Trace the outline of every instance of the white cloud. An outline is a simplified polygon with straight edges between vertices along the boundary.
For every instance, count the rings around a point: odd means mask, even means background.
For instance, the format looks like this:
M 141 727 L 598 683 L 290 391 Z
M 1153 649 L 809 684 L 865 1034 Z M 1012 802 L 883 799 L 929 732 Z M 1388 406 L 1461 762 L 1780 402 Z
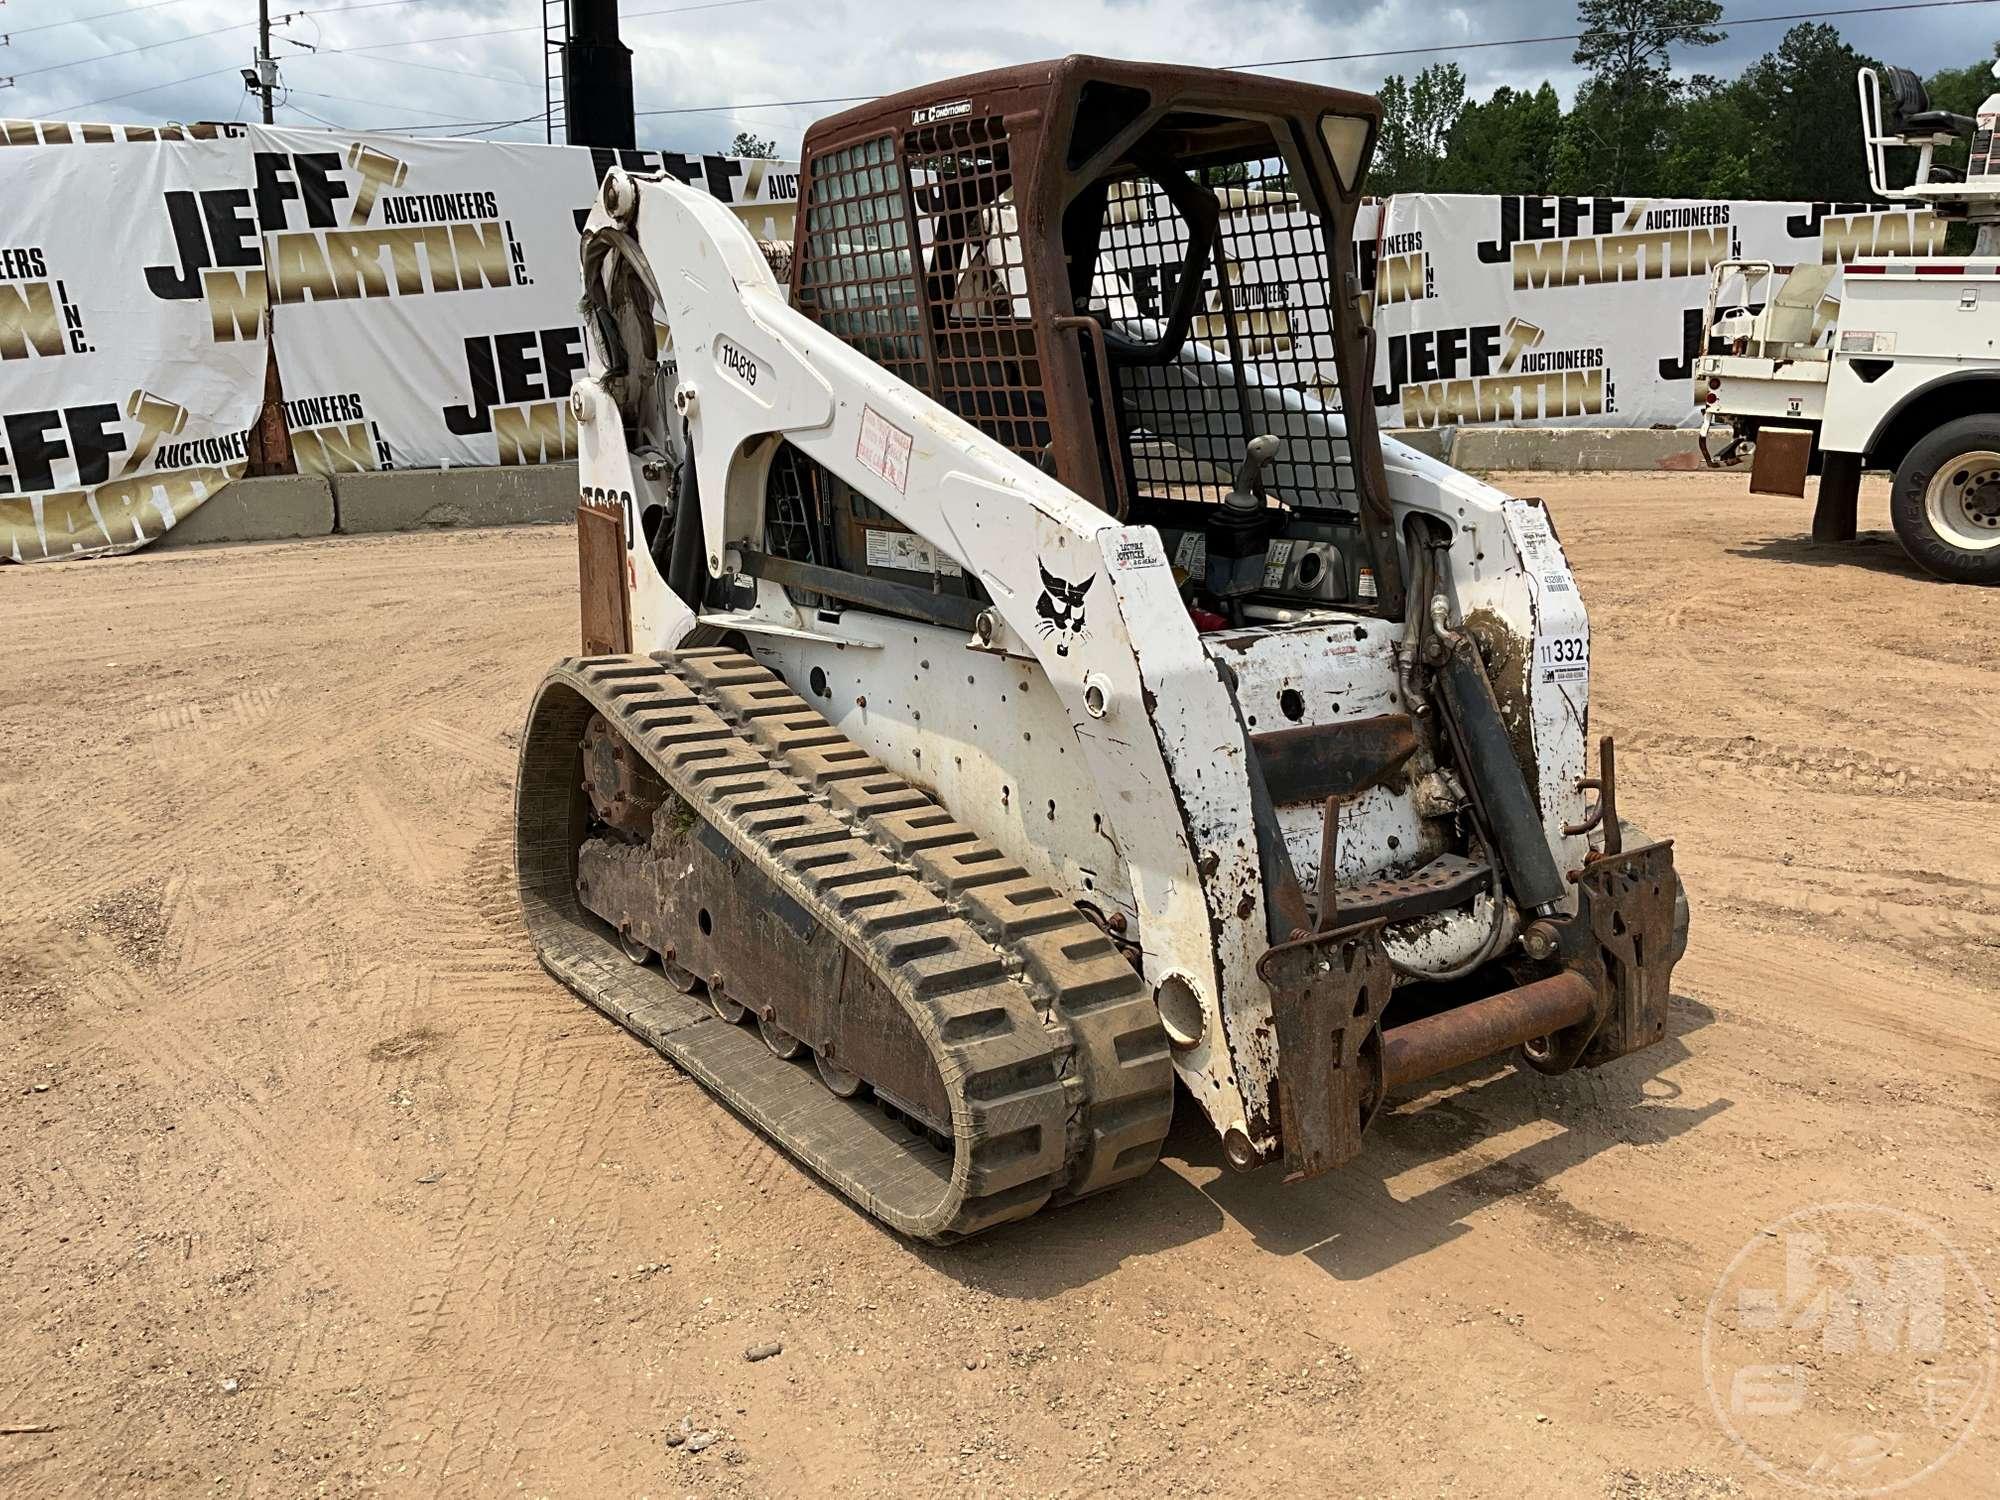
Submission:
M 794 154 L 807 124 L 842 105 L 751 106 L 776 101 L 889 92 L 971 71 L 1079 51 L 1212 66 L 1464 43 L 1575 30 L 1569 9 L 1524 0 L 1430 5 L 1352 0 L 1005 0 L 949 4 L 907 0 L 777 0 L 659 15 L 677 0 L 623 0 L 625 41 L 634 49 L 635 95 L 640 111 L 729 104 L 732 110 L 642 116 L 640 144 L 683 151 L 718 150 L 740 129 L 776 139 L 783 154 Z M 539 0 L 417 0 L 388 6 L 357 0 L 306 0 L 279 29 L 282 77 L 290 92 L 279 120 L 306 125 L 316 116 L 345 128 L 422 128 L 436 134 L 539 114 L 543 107 Z M 250 63 L 255 31 L 246 21 L 247 0 L 179 0 L 107 19 L 26 33 L 0 52 L 0 76 L 17 75 L 15 88 L 0 91 L 0 115 L 136 121 L 254 118 L 256 101 L 244 93 L 238 71 Z M 1436 60 L 1458 60 L 1480 96 L 1502 83 L 1530 87 L 1548 78 L 1567 96 L 1577 82 L 1568 42 L 1291 66 L 1272 70 L 1363 91 Z M 1986 57 L 2000 28 L 2000 7 L 1968 7 L 1836 20 L 1854 46 L 1925 72 Z M 1740 27 L 1721 45 L 1683 58 L 1704 71 L 1729 75 L 1778 43 L 1784 25 Z M 57 0 L 6 20 L 28 25 L 114 9 L 116 0 Z M 540 122 L 490 131 L 496 139 L 541 140 Z

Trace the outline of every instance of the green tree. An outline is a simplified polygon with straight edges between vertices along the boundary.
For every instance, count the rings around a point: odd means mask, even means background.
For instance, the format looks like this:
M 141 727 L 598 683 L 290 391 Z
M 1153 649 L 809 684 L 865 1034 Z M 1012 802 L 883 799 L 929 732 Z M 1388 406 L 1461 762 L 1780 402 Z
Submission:
M 1847 44 L 1832 25 L 1805 22 L 1788 30 L 1777 49 L 1749 66 L 1734 89 L 1756 145 L 1752 152 L 1761 196 L 1780 200 L 1861 201 L 1869 196 L 1855 84 L 1858 69 L 1873 62 Z
M 1723 12 L 1718 0 L 1579 0 L 1578 14 L 1584 30 L 1572 59 L 1588 70 L 1589 78 L 1579 91 L 1566 136 L 1561 173 L 1570 179 L 1565 188 L 1572 192 L 1640 194 L 1649 191 L 1683 88 L 1670 74 L 1672 49 L 1713 45 L 1723 37 L 1715 25 Z
M 1507 194 L 1553 191 L 1563 120 L 1560 100 L 1552 86 L 1545 82 L 1532 93 L 1501 85 L 1487 102 L 1467 104 L 1448 134 L 1436 184 L 1440 191 Z
M 777 155 L 775 141 L 759 137 L 747 131 L 740 131 L 724 153 L 729 156 L 745 158 L 772 159 Z
M 1408 82 L 1399 74 L 1385 79 L 1379 94 L 1384 116 L 1370 177 L 1371 190 L 1379 194 L 1431 191 L 1439 187 L 1447 142 L 1466 105 L 1464 73 L 1457 63 L 1442 63 L 1425 67 Z
M 1659 196 L 1689 198 L 1746 198 L 1783 196 L 1765 188 L 1761 175 L 1764 154 L 1745 101 L 1742 81 L 1730 83 L 1699 75 L 1685 84 L 1668 142 L 1648 191 Z

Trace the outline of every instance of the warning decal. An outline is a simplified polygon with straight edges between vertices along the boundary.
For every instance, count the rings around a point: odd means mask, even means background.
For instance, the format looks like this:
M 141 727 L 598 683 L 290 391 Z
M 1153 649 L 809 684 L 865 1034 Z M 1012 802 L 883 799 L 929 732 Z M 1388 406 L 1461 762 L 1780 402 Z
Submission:
M 893 487 L 899 495 L 907 491 L 909 463 L 914 441 L 911 435 L 896 427 L 871 407 L 864 407 L 855 457 L 863 466 Z

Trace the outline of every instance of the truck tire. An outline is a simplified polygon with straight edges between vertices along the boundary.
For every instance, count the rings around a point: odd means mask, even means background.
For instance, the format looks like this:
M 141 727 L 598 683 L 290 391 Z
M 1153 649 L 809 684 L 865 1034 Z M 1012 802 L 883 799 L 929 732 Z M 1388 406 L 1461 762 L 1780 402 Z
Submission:
M 2000 584 L 2000 414 L 1981 414 L 1950 421 L 1916 441 L 1894 475 L 1891 502 L 1892 524 L 1907 554 L 1921 567 L 1940 578 L 1967 583 Z

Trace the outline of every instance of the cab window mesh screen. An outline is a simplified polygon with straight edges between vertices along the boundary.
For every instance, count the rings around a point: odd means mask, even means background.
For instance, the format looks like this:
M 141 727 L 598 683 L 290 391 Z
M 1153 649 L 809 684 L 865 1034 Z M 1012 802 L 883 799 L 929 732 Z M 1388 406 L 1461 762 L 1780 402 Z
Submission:
M 922 336 L 915 263 L 904 199 L 903 180 L 892 137 L 887 135 L 820 155 L 812 161 L 806 191 L 806 231 L 798 281 L 801 312 L 909 384 L 928 392 L 930 384 Z
M 1294 191 L 1285 159 L 1277 155 L 1189 171 L 1193 195 L 1213 197 L 1218 241 L 1200 271 L 1200 286 L 1186 342 L 1166 363 L 1124 362 L 1118 373 L 1121 415 L 1136 495 L 1160 499 L 1220 499 L 1251 438 L 1267 432 L 1281 438 L 1281 450 L 1265 476 L 1266 493 L 1293 507 L 1355 509 L 1358 503 L 1352 459 L 1340 421 L 1335 335 L 1322 219 L 1310 200 Z M 1111 184 L 1091 298 L 1119 331 L 1143 344 L 1159 342 L 1180 294 L 1191 227 L 1162 184 L 1142 176 Z
M 903 144 L 919 241 L 937 377 L 933 397 L 956 414 L 1030 461 L 1038 461 L 1051 439 L 1040 354 L 1035 338 L 1013 189 L 1014 181 L 1005 132 L 998 119 L 965 119 L 907 131 Z

